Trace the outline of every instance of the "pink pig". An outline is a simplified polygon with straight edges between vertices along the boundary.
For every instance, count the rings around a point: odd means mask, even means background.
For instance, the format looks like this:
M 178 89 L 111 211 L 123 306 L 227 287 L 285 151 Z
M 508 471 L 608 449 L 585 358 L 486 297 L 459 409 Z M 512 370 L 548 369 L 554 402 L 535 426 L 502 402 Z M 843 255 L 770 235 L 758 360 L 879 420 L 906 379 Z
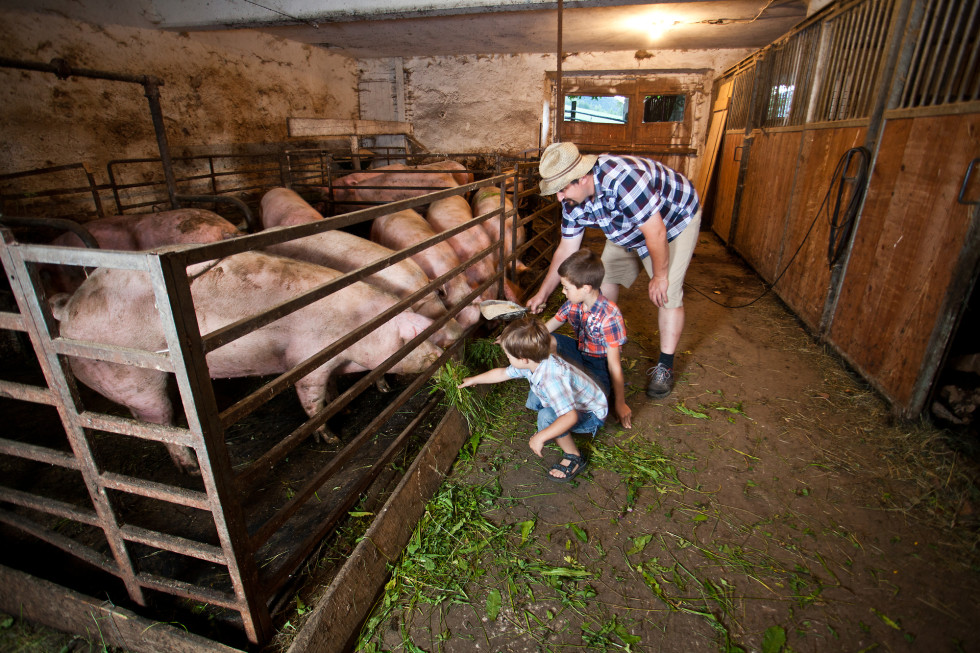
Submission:
M 376 218 L 372 223 L 371 237 L 374 241 L 396 250 L 408 248 L 436 235 L 435 231 L 416 211 L 409 209 Z M 423 250 L 412 257 L 432 280 L 461 264 L 451 245 L 445 242 L 440 242 Z M 448 306 L 455 305 L 472 291 L 463 274 L 458 274 L 448 280 L 440 291 Z M 464 328 L 477 322 L 480 316 L 479 309 L 476 305 L 465 306 L 457 315 L 456 319 Z
M 359 281 L 207 354 L 206 358 L 211 378 L 280 374 L 292 368 L 394 304 L 395 297 Z M 246 252 L 189 268 L 192 294 L 202 335 L 274 306 L 298 294 L 336 278 L 341 273 L 317 265 L 257 252 Z M 62 337 L 150 351 L 167 349 L 148 276 L 144 272 L 101 268 L 96 270 L 68 300 L 61 294 L 52 301 Z M 334 397 L 330 382 L 332 375 L 372 370 L 432 322 L 427 318 L 408 311 L 398 314 L 295 383 L 297 395 L 306 413 L 312 416 Z M 167 373 L 90 359 L 71 358 L 71 367 L 79 381 L 130 410 L 137 419 L 159 424 L 173 423 L 173 409 L 167 394 Z M 391 369 L 392 373 L 419 373 L 440 355 L 441 349 L 424 341 Z M 167 445 L 173 459 L 180 469 L 193 471 L 197 465 L 191 450 L 174 445 Z M 331 437 L 324 424 L 317 433 L 321 438 Z

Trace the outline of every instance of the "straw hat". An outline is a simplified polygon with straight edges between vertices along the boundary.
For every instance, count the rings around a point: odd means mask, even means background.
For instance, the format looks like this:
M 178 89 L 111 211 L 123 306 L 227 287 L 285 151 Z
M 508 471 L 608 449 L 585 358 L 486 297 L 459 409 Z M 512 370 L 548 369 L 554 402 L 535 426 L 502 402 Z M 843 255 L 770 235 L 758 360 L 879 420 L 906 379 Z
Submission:
M 598 157 L 590 154 L 582 155 L 574 143 L 564 142 L 551 144 L 546 148 L 541 158 L 539 169 L 542 178 L 539 189 L 540 194 L 544 196 L 551 195 L 556 193 L 570 183 L 586 175 L 594 166 Z

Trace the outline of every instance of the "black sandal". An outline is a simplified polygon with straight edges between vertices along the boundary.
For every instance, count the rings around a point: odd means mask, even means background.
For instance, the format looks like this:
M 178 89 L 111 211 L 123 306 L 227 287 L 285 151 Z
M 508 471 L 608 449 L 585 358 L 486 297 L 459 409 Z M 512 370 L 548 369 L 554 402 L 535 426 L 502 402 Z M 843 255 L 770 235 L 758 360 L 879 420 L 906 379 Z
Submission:
M 587 465 L 586 460 L 581 456 L 565 453 L 562 459 L 553 465 L 551 470 L 561 472 L 566 476 L 562 477 L 558 477 L 549 473 L 546 475 L 548 479 L 555 482 L 564 483 L 569 482 L 575 478 Z M 570 461 L 568 465 L 561 464 L 566 460 Z

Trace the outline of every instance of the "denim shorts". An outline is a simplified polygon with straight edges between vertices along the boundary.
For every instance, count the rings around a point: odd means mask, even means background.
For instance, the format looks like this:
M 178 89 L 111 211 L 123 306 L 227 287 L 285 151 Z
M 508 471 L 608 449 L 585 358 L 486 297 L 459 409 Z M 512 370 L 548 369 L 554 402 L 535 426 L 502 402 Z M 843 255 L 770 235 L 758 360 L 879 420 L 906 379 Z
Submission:
M 541 431 L 551 425 L 558 417 L 554 409 L 544 406 L 535 393 L 531 389 L 525 407 L 537 411 L 537 430 Z M 571 428 L 571 432 L 587 434 L 594 437 L 598 429 L 604 425 L 604 419 L 597 417 L 595 413 L 590 412 L 578 412 L 578 422 Z
M 607 397 L 611 397 L 611 381 L 608 370 L 608 361 L 606 356 L 595 356 L 583 353 L 578 347 L 578 341 L 564 334 L 554 334 L 557 346 L 557 352 L 562 358 L 584 370 L 601 388 Z

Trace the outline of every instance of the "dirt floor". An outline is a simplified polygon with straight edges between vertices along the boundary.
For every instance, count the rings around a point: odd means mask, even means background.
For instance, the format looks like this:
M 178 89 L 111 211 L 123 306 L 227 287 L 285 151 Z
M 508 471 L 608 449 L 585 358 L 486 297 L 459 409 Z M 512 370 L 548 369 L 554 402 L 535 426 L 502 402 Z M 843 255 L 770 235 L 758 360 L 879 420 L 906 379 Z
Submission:
M 497 385 L 481 399 L 493 417 L 473 421 L 473 436 L 428 509 L 362 632 L 357 648 L 366 651 L 785 651 L 980 651 L 980 636 L 972 623 L 980 613 L 980 494 L 976 446 L 924 424 L 892 420 L 886 404 L 804 329 L 771 293 L 745 308 L 729 309 L 712 302 L 744 305 L 764 292 L 761 280 L 711 234 L 703 231 L 688 277 L 687 325 L 675 365 L 677 382 L 672 396 L 656 402 L 645 397 L 646 372 L 658 354 L 656 314 L 640 283 L 620 296 L 630 339 L 623 352 L 634 428 L 626 430 L 611 419 L 593 442 L 580 441 L 590 467 L 572 484 L 550 483 L 544 474 L 560 456 L 554 447 L 540 460 L 527 447 L 535 416 L 523 407 L 528 386 L 519 382 Z M 58 634 L 3 615 L 0 619 L 0 651 L 105 651 L 101 644 Z M 263 651 L 284 651 L 321 589 L 307 587 L 295 596 L 296 612 L 285 616 L 281 634 Z M 359 536 L 343 531 L 330 551 L 342 561 Z M 601 250 L 602 237 L 589 233 L 588 246 Z M 557 309 L 563 297 L 554 294 L 546 318 Z
M 579 441 L 590 460 L 589 468 L 571 485 L 549 483 L 544 474 L 560 456 L 554 446 L 539 460 L 527 447 L 535 416 L 523 407 L 527 385 L 516 382 L 496 386 L 486 399 L 495 417 L 473 428 L 476 436 L 431 504 L 360 638 L 361 651 L 554 651 L 577 650 L 678 651 L 977 651 L 980 641 L 974 621 L 980 614 L 980 533 L 977 461 L 955 437 L 924 424 L 891 420 L 886 404 L 804 329 L 773 294 L 738 310 L 718 306 L 746 304 L 765 290 L 758 277 L 709 233 L 703 232 L 688 277 L 687 324 L 675 365 L 677 383 L 671 397 L 657 401 L 645 398 L 646 371 L 658 355 L 656 315 L 640 283 L 620 296 L 630 339 L 624 350 L 633 427 L 627 430 L 610 420 L 592 443 Z M 552 314 L 562 300 L 557 293 L 548 308 Z M 599 251 L 603 240 L 589 237 L 589 245 Z

